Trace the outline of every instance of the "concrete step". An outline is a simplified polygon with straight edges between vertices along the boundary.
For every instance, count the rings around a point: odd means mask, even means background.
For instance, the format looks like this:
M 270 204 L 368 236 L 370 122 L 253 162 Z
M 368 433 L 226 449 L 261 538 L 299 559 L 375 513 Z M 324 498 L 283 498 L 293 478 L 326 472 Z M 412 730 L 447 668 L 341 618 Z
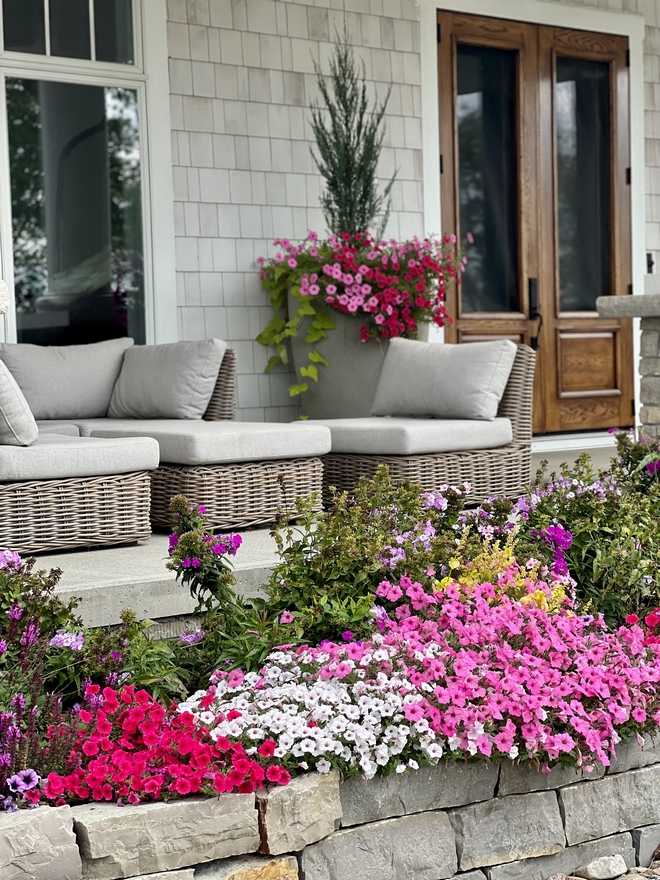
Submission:
M 81 600 L 78 610 L 86 625 L 96 627 L 119 624 L 122 609 L 131 609 L 142 619 L 158 620 L 179 619 L 192 614 L 195 604 L 186 587 L 176 583 L 174 573 L 165 568 L 168 557 L 168 536 L 155 533 L 147 543 L 131 546 L 106 549 L 94 549 L 38 556 L 38 569 L 60 568 L 63 574 L 56 591 L 64 600 L 75 596 Z M 238 592 L 246 597 L 259 596 L 277 559 L 276 545 L 268 529 L 242 532 L 243 542 L 234 561 Z

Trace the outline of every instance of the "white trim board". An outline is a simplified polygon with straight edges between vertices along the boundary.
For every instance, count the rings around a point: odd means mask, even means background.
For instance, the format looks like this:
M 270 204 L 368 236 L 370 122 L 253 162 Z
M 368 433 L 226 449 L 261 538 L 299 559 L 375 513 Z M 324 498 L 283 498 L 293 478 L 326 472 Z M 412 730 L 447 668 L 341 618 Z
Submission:
M 632 275 L 634 292 L 643 293 L 646 270 L 644 112 L 644 18 L 640 15 L 588 8 L 540 0 L 422 0 L 417 0 L 420 11 L 421 91 L 422 120 L 424 224 L 427 234 L 441 232 L 439 113 L 436 28 L 436 13 L 438 9 L 526 22 L 533 24 L 564 27 L 625 36 L 629 39 L 630 59 L 631 188 L 632 246 Z M 640 347 L 639 322 L 635 322 L 633 333 L 633 363 L 638 364 Z M 440 342 L 445 338 L 442 330 L 431 329 L 429 341 Z M 635 399 L 639 401 L 640 377 L 635 368 Z
M 583 433 L 571 433 L 545 437 L 532 438 L 532 453 L 548 453 L 570 451 L 578 451 L 599 448 L 615 448 L 614 434 L 600 432 L 587 432 Z

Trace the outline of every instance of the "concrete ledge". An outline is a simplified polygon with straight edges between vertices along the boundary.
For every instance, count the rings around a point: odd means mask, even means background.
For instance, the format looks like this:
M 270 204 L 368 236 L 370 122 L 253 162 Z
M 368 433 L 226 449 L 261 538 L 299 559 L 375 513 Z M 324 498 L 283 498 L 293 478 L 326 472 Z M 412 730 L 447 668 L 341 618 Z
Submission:
M 648 294 L 625 296 L 608 296 L 598 297 L 596 301 L 596 307 L 601 318 L 650 317 L 660 316 L 660 293 Z

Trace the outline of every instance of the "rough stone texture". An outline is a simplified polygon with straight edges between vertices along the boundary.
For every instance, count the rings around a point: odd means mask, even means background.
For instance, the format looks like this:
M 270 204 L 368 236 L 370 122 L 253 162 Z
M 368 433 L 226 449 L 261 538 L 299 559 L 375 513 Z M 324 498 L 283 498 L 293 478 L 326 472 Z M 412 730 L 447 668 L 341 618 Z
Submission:
M 483 763 L 467 764 L 453 763 L 432 767 L 422 767 L 418 771 L 377 777 L 368 781 L 360 777 L 351 777 L 340 786 L 343 827 L 371 822 L 393 817 L 463 805 L 493 798 L 498 777 L 497 765 Z
M 646 318 L 660 316 L 660 294 L 636 294 L 622 297 L 606 296 L 597 298 L 596 305 L 599 315 L 606 318 L 639 317 Z
M 566 848 L 555 855 L 514 862 L 491 868 L 489 872 L 491 880 L 545 880 L 555 873 L 570 874 L 577 867 L 602 856 L 621 854 L 628 866 L 635 866 L 635 854 L 630 833 L 625 833 L 601 840 Z
M 660 762 L 660 737 L 653 739 L 647 734 L 644 738 L 644 745 L 640 747 L 635 737 L 620 743 L 616 747 L 616 757 L 607 769 L 607 774 L 613 774 L 641 768 Z
M 660 330 L 660 317 L 644 317 L 641 321 L 641 329 L 644 331 L 656 331 Z
M 607 836 L 619 832 L 654 823 L 660 815 L 660 764 L 620 774 L 614 774 L 593 782 L 582 783 L 558 790 L 558 794 L 562 804 L 567 843 L 570 845 Z
M 555 853 L 564 848 L 565 840 L 556 794 L 552 791 L 501 798 L 451 811 L 449 815 L 456 837 L 459 866 L 461 871 Z
M 633 831 L 633 840 L 637 856 L 637 861 L 640 866 L 647 867 L 651 864 L 656 850 L 660 845 L 660 823 L 639 828 Z
M 444 880 L 453 876 L 457 869 L 454 835 L 447 814 L 443 812 L 430 812 L 421 814 L 392 819 L 339 831 L 329 838 L 304 850 L 301 859 L 304 880 L 402 880 L 407 877 L 416 880 Z
M 294 779 L 286 786 L 271 789 L 267 792 L 257 792 L 257 803 L 261 841 L 258 851 L 273 855 L 297 851 L 328 836 L 338 827 L 342 812 L 339 794 L 339 775 L 334 771 L 328 774 L 311 773 Z
M 642 357 L 640 361 L 639 368 L 640 375 L 645 376 L 656 376 L 660 374 L 660 358 L 653 356 L 651 357 Z
M 627 865 L 620 853 L 612 856 L 604 856 L 594 860 L 583 866 L 574 869 L 574 875 L 587 880 L 615 880 L 627 872 Z
M 486 875 L 480 870 L 472 871 L 467 873 L 463 873 L 454 876 L 451 880 L 484 880 Z
M 92 880 L 112 880 L 171 870 L 222 858 L 256 851 L 259 844 L 258 821 L 253 794 L 232 794 L 216 798 L 190 799 L 165 803 L 145 804 L 120 808 L 113 804 L 83 805 L 72 809 L 78 842 L 83 858 L 83 876 Z
M 287 856 L 272 858 L 256 856 L 250 856 L 241 858 L 225 860 L 204 865 L 195 870 L 195 880 L 298 880 L 299 876 L 297 859 L 292 856 Z
M 524 764 L 506 761 L 501 763 L 498 791 L 500 797 L 515 794 L 522 794 L 537 791 L 553 790 L 577 782 L 601 778 L 606 771 L 600 763 L 592 773 L 586 773 L 578 768 L 555 766 L 548 775 Z
M 82 875 L 81 860 L 73 830 L 71 808 L 67 806 L 56 808 L 43 806 L 33 810 L 13 813 L 0 813 L 0 879 L 5 880 L 71 880 L 79 880 Z
M 660 340 L 660 335 L 657 331 L 648 329 L 644 332 L 641 339 L 640 349 L 640 353 L 643 358 L 649 357 L 654 358 L 658 356 Z
M 130 880 L 194 880 L 197 875 L 194 868 L 185 868 L 187 869 L 162 872 L 140 875 L 139 877 L 130 878 Z

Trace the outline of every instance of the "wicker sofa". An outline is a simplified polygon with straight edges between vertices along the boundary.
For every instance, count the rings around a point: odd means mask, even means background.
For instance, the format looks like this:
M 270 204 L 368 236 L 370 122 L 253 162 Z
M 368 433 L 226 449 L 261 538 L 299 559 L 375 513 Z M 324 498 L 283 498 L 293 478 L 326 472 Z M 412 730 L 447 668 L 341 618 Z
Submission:
M 330 451 L 330 431 L 322 426 L 307 427 L 304 423 L 286 424 L 248 423 L 234 421 L 236 405 L 236 356 L 234 351 L 226 350 L 214 379 L 214 386 L 203 417 L 198 419 L 81 417 L 37 419 L 40 431 L 77 430 L 82 438 L 91 438 L 97 442 L 149 438 L 158 442 L 161 464 L 149 472 L 151 496 L 151 525 L 168 529 L 174 521 L 169 506 L 171 496 L 180 494 L 205 507 L 209 525 L 215 528 L 238 528 L 273 522 L 281 511 L 293 511 L 298 497 L 317 495 L 317 509 L 321 506 L 322 482 L 322 456 Z M 0 358 L 6 355 L 8 346 L 0 347 Z M 21 378 L 17 370 L 16 378 L 20 386 Z M 145 351 L 150 347 L 134 347 Z
M 443 426 L 441 420 L 410 418 L 391 418 L 373 417 L 364 419 L 324 420 L 318 423 L 329 427 L 333 436 L 331 453 L 324 457 L 324 501 L 329 502 L 332 487 L 340 491 L 351 490 L 361 476 L 372 476 L 380 464 L 387 464 L 394 481 L 410 480 L 429 490 L 436 490 L 443 485 L 470 483 L 469 503 L 478 503 L 494 495 L 517 497 L 523 492 L 531 477 L 532 414 L 535 354 L 528 346 L 519 345 L 510 374 L 494 420 L 490 423 L 448 423 Z M 373 445 L 379 431 L 399 435 L 395 442 L 406 444 L 409 435 L 436 428 L 449 428 L 453 441 L 461 430 L 467 430 L 463 449 L 415 454 L 384 454 L 363 451 Z M 490 432 L 490 440 L 483 441 L 487 448 L 475 448 L 471 445 L 470 434 L 474 437 L 478 431 L 483 435 Z M 510 439 L 502 444 L 496 434 L 506 428 L 505 421 L 510 424 Z M 462 445 L 460 439 L 454 445 Z

